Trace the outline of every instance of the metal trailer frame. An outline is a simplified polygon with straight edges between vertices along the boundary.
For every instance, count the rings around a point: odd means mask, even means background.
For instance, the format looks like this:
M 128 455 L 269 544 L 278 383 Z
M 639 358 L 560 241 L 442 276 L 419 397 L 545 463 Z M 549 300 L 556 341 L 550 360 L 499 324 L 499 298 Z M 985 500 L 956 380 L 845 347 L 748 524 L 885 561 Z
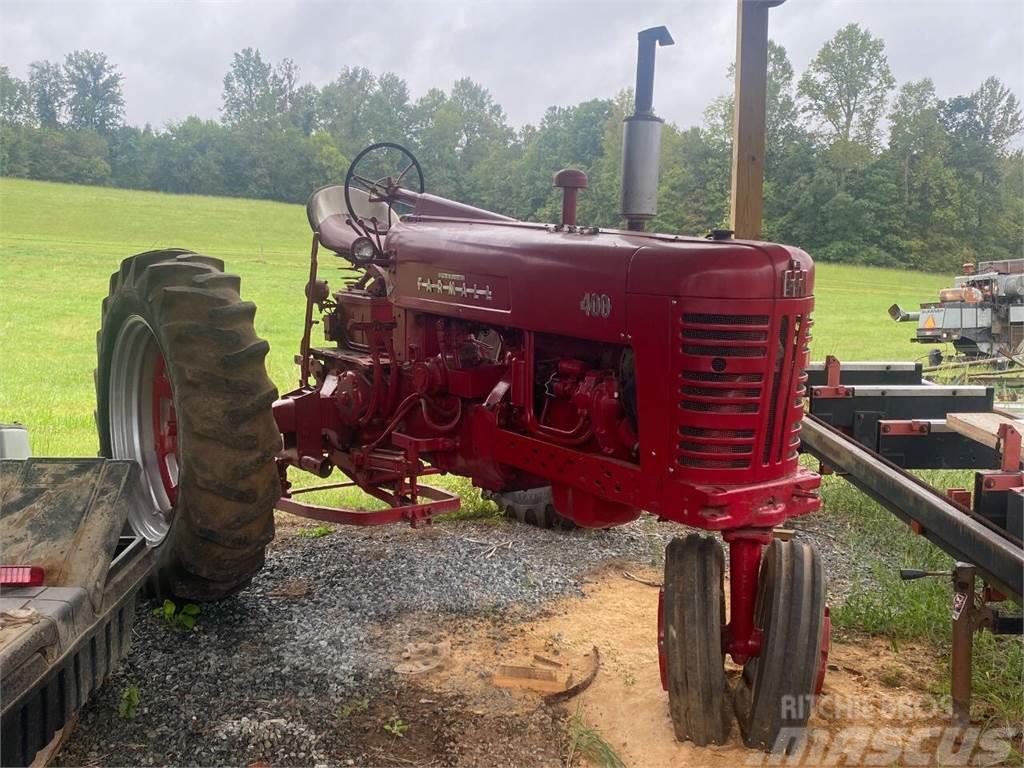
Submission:
M 1020 602 L 1024 588 L 1024 474 L 1021 468 L 1021 432 L 1014 423 L 1003 423 L 990 445 L 953 430 L 945 421 L 948 413 L 973 403 L 982 412 L 993 412 L 992 390 L 984 387 L 944 387 L 921 379 L 921 364 L 867 363 L 841 365 L 833 356 L 811 368 L 808 411 L 801 430 L 802 450 L 814 456 L 909 525 L 915 531 L 958 560 L 950 574 L 901 569 L 901 577 L 907 580 L 936 575 L 950 575 L 954 588 L 951 684 L 954 723 L 963 727 L 970 722 L 971 662 L 974 632 L 987 628 L 995 634 L 1022 634 L 1022 617 L 1003 615 L 986 603 L 1003 601 L 1008 595 Z M 908 473 L 906 469 L 976 469 L 973 493 L 966 489 L 937 490 Z M 980 603 L 976 594 L 976 577 L 981 576 L 986 584 Z
M 153 552 L 140 537 L 122 533 L 139 483 L 139 467 L 134 461 L 80 458 L 32 458 L 0 461 L 0 534 L 6 555 L 25 565 L 3 567 L 0 610 L 13 621 L 0 629 L 0 766 L 28 765 L 100 687 L 129 648 L 137 594 L 152 570 Z

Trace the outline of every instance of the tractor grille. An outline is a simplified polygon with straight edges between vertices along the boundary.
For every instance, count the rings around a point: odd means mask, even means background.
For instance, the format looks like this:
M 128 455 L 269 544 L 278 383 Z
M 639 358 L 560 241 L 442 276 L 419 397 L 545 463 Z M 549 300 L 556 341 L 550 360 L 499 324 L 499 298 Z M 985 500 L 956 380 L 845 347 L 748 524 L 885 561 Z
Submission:
M 690 312 L 680 315 L 676 366 L 678 401 L 675 424 L 677 452 L 675 460 L 685 478 L 705 482 L 745 482 L 756 478 L 779 474 L 777 469 L 795 459 L 802 407 L 809 325 L 804 313 L 760 314 L 724 314 Z

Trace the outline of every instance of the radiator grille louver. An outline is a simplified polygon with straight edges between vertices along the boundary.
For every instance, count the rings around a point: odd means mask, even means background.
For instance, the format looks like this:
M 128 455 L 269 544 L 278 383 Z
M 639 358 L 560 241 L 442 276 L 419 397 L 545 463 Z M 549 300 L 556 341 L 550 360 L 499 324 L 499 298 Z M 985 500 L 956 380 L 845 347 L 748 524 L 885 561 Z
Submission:
M 729 314 L 689 312 L 680 315 L 676 338 L 678 407 L 675 424 L 676 464 L 683 470 L 696 470 L 695 478 L 719 481 L 735 476 L 734 483 L 765 473 L 793 459 L 799 443 L 799 423 L 803 397 L 810 322 L 801 313 L 761 314 Z

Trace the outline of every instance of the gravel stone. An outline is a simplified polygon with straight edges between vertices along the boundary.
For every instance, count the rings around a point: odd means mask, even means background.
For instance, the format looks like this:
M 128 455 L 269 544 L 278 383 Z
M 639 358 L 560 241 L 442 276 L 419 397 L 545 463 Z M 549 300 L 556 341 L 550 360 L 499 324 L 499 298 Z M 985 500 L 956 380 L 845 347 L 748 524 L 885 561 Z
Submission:
M 83 709 L 77 726 L 58 757 L 57 765 L 244 765 L 263 760 L 273 765 L 363 764 L 359 756 L 334 752 L 322 737 L 339 727 L 339 708 L 394 682 L 395 650 L 462 617 L 490 616 L 528 618 L 554 598 L 580 594 L 587 572 L 611 559 L 661 566 L 666 543 L 687 529 L 647 517 L 611 530 L 549 531 L 515 523 L 442 522 L 421 531 L 403 527 L 345 528 L 317 539 L 284 534 L 269 549 L 266 565 L 248 589 L 220 603 L 204 605 L 192 632 L 175 631 L 151 613 L 153 603 L 140 603 L 131 652 L 119 669 Z M 833 600 L 847 589 L 835 576 L 853 566 L 821 520 L 801 520 L 799 536 L 809 535 L 820 544 Z M 123 691 L 131 685 L 139 689 L 139 705 L 134 719 L 120 719 L 117 708 Z

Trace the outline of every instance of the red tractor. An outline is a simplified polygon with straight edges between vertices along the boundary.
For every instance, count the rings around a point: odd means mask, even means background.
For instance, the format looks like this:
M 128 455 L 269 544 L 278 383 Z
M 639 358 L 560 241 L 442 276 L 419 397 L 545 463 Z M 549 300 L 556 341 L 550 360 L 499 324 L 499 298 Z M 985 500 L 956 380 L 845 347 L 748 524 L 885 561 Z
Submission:
M 156 586 L 193 599 L 215 599 L 243 587 L 260 567 L 273 532 L 272 509 L 348 524 L 429 523 L 432 515 L 458 507 L 459 499 L 421 481 L 433 474 L 461 474 L 514 510 L 535 509 L 538 521 L 564 520 L 581 527 L 615 527 L 646 513 L 704 531 L 718 531 L 729 548 L 729 601 L 726 609 L 724 552 L 716 536 L 692 533 L 670 542 L 658 625 L 660 662 L 676 735 L 701 745 L 726 741 L 735 710 L 746 744 L 767 749 L 806 721 L 827 645 L 824 575 L 814 547 L 772 534 L 787 518 L 818 510 L 818 476 L 799 467 L 798 453 L 812 305 L 813 266 L 808 254 L 790 246 L 733 240 L 727 232 L 705 239 L 643 232 L 655 208 L 660 120 L 652 112 L 654 44 L 672 43 L 664 27 L 641 32 L 636 114 L 626 120 L 622 206 L 628 228 L 614 231 L 576 224 L 575 201 L 586 175 L 562 170 L 554 182 L 565 190 L 562 220 L 558 225 L 526 222 L 425 193 L 422 168 L 409 151 L 395 144 L 374 144 L 355 157 L 343 185 L 319 189 L 306 206 L 313 234 L 298 387 L 279 398 L 263 367 L 268 345 L 253 332 L 254 304 L 240 300 L 238 278 L 222 272 L 222 262 L 182 250 L 150 252 L 127 259 L 113 276 L 99 335 L 98 419 L 104 456 L 136 459 L 142 465 L 146 490 L 131 525 L 162 551 Z M 380 511 L 341 510 L 303 503 L 289 481 L 292 469 L 326 478 L 339 469 L 354 485 L 388 505 Z M 318 256 L 325 250 L 344 259 L 352 277 L 341 291 L 318 278 Z M 314 310 L 319 311 L 326 346 L 311 346 Z M 735 685 L 726 680 L 726 655 L 744 670 Z

